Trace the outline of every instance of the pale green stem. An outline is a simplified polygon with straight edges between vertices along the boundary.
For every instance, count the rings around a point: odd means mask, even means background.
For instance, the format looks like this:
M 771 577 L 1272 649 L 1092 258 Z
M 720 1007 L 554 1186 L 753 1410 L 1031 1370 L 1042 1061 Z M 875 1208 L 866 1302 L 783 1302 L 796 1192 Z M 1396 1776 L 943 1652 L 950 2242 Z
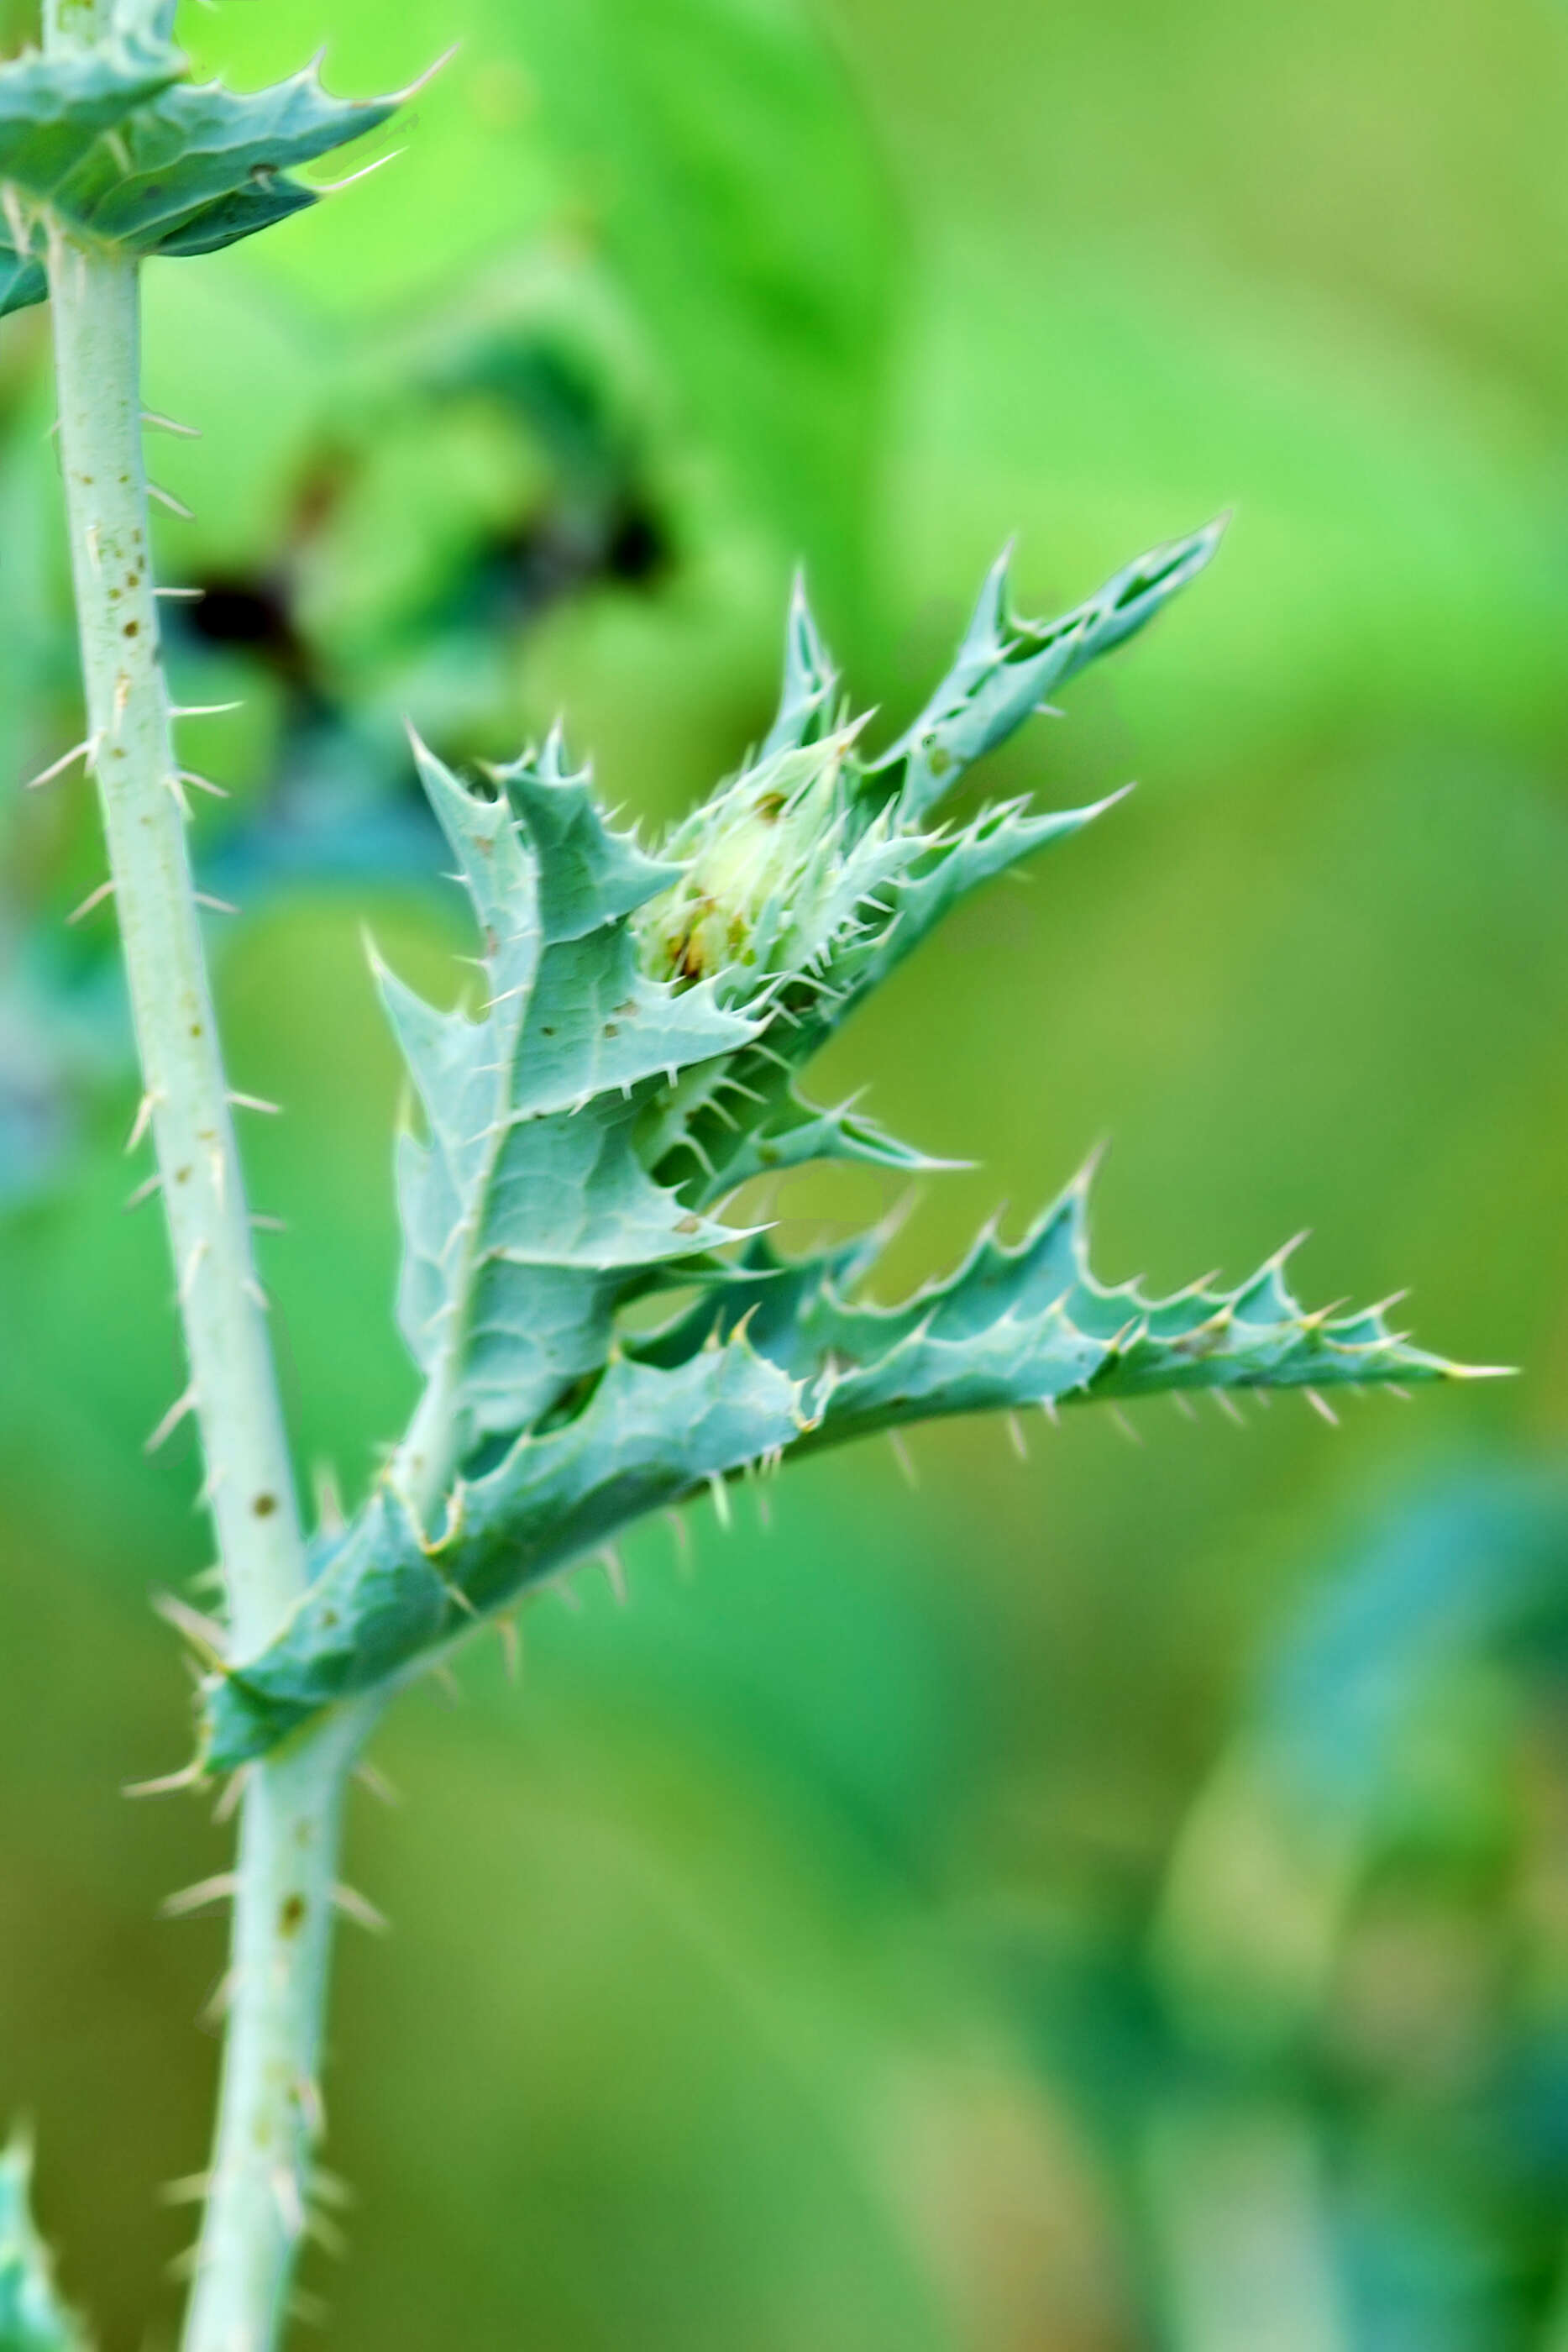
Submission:
M 226 1589 L 232 1650 L 240 1658 L 265 1645 L 305 1586 L 305 1566 L 294 1490 L 199 927 L 152 579 L 140 405 L 138 275 L 134 257 L 49 231 L 47 256 L 59 391 L 59 436 L 90 743 L 144 1086 L 144 1118 L 158 1159 L 189 1362 L 188 1404 L 200 1434 Z M 281 2327 L 308 2200 L 312 2146 L 319 2129 L 318 2075 L 343 1783 L 369 1714 L 347 1709 L 253 1771 L 244 1794 L 235 1896 L 234 1964 L 215 2150 L 185 2341 L 188 2352 L 270 2352 Z M 86 40 L 109 28 L 110 0 L 48 0 L 47 41 Z
M 151 572 L 140 418 L 137 263 L 122 251 L 89 248 L 54 234 L 48 256 L 59 395 L 59 436 L 91 750 L 146 1097 L 176 1270 L 189 1360 L 191 1406 L 203 1440 L 207 1491 L 228 1580 L 233 1637 L 239 1655 L 261 1646 L 303 1588 L 303 1564 L 298 1517 L 227 1089 L 204 965 Z
M 350 1769 L 381 1703 L 371 1700 L 339 1708 L 255 1769 L 241 1812 L 230 2000 L 214 2160 L 183 2342 L 186 2352 L 269 2352 L 286 2326 L 293 2269 L 309 2214 L 313 2151 L 324 2126 L 319 2084 L 320 2044 L 329 1966 L 343 1796 Z

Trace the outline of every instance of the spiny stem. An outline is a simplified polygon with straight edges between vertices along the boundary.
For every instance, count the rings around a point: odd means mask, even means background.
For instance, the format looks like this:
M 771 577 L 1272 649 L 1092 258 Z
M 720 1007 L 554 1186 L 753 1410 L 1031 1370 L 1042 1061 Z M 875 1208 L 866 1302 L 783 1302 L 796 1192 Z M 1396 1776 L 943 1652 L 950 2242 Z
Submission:
M 151 570 L 139 362 L 138 271 L 130 253 L 76 242 L 54 226 L 47 245 L 59 394 L 59 434 L 93 772 L 96 775 L 145 1090 L 146 1119 L 157 1154 L 190 1365 L 190 1396 L 206 1461 L 204 1490 L 218 1533 L 233 1651 L 241 1657 L 266 1644 L 305 1586 L 305 1558 L 224 1070 L 199 930 Z M 368 1720 L 365 1708 L 345 1709 L 251 1774 L 242 1810 L 235 1898 L 233 1987 L 214 2156 L 185 2337 L 186 2352 L 272 2352 L 283 2323 L 320 2121 L 318 2077 L 343 1785 Z M 53 48 L 109 31 L 112 0 L 47 0 L 46 38 Z
M 176 768 L 151 572 L 140 422 L 137 267 L 130 255 L 79 246 L 55 233 L 49 249 L 64 476 L 90 740 L 154 1146 L 176 1266 L 198 1268 L 182 1302 L 193 1396 L 228 1590 L 233 1642 L 242 1655 L 266 1642 L 303 1587 L 303 1562 L 294 1491 L 263 1312 L 255 1303 L 252 1244 L 229 1100 L 204 964 L 183 819 L 166 781 Z
M 320 2048 L 334 1919 L 343 1793 L 360 1746 L 379 1706 L 374 1701 L 332 1710 L 317 1727 L 254 1770 L 243 1798 L 236 1865 L 228 2015 L 214 2158 L 183 2341 L 185 2352 L 269 2352 L 281 2335 L 310 2194 L 314 2148 L 321 2135 Z

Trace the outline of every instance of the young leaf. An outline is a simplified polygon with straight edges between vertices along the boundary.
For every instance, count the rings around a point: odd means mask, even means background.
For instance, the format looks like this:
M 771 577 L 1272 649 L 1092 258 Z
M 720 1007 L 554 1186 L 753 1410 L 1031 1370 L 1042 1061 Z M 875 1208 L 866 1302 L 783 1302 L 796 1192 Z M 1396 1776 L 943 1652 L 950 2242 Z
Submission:
M 407 1248 L 401 1318 L 412 1352 L 455 1415 L 455 1457 L 463 1459 L 483 1435 L 530 1424 L 576 1380 L 603 1365 L 617 1306 L 677 1275 L 680 1263 L 733 1237 L 648 1173 L 636 1150 L 637 1129 L 649 1097 L 748 1043 L 758 1024 L 719 1005 L 711 984 L 685 991 L 641 971 L 628 917 L 677 877 L 603 823 L 585 776 L 568 773 L 559 737 L 538 758 L 496 772 L 497 799 L 480 802 L 421 749 L 424 784 L 461 868 L 482 930 L 486 1001 L 479 1018 L 434 1012 L 383 971 L 380 987 L 422 1106 L 425 1135 L 400 1142 L 397 1185 Z
M 1446 1377 L 1455 1370 L 1388 1330 L 1380 1314 L 1305 1313 L 1284 1282 L 1282 1252 L 1234 1291 L 1199 1285 L 1164 1299 L 1098 1281 L 1087 1264 L 1084 1177 L 1013 1247 L 984 1234 L 953 1276 L 893 1308 L 861 1295 L 885 1236 L 794 1263 L 717 1219 L 736 1188 L 760 1172 L 831 1157 L 920 1165 L 918 1155 L 849 1111 L 818 1111 L 796 1092 L 800 1069 L 858 1003 L 971 890 L 1110 805 L 1040 817 L 1013 802 L 945 832 L 930 817 L 946 783 L 1026 719 L 1043 689 L 1132 635 L 1213 554 L 1212 530 L 1148 555 L 1059 624 L 1013 620 L 995 572 L 954 670 L 914 729 L 881 759 L 864 760 L 802 599 L 791 608 L 780 716 L 756 758 L 674 831 L 656 860 L 609 827 L 556 738 L 475 794 L 422 750 L 421 772 L 469 893 L 483 948 L 478 1014 L 436 1012 L 383 972 L 380 983 L 422 1108 L 423 1133 L 400 1144 L 399 1191 L 407 1246 L 402 1322 L 429 1385 L 409 1436 L 354 1524 L 325 1550 L 310 1592 L 261 1657 L 235 1662 L 210 1691 L 206 1756 L 221 1770 L 262 1752 L 319 1708 L 407 1675 L 431 1652 L 649 1510 L 821 1446 L 932 1416 L 1204 1388 L 1317 1387 Z M 695 1298 L 651 1337 L 617 1336 L 628 1303 L 678 1284 Z

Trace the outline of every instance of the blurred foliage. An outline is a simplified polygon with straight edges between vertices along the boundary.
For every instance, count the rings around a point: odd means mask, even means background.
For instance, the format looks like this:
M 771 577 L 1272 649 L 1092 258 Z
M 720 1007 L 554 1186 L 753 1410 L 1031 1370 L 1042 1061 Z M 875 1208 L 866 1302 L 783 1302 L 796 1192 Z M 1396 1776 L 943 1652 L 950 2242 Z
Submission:
M 1005 890 L 958 921 L 834 1049 L 836 1092 L 875 1079 L 873 1107 L 935 1150 L 974 1155 L 897 1245 L 897 1273 L 934 1266 L 1001 1199 L 1040 1199 L 1108 1128 L 1119 1145 L 1103 1181 L 1101 1252 L 1114 1272 L 1136 1232 L 1164 1282 L 1207 1256 L 1250 1263 L 1293 1224 L 1315 1294 L 1416 1280 L 1423 1330 L 1528 1376 L 1464 1395 L 1349 1409 L 1338 1433 L 1282 1402 L 1248 1432 L 1136 1414 L 1142 1450 L 1086 1422 L 1016 1462 L 982 1423 L 921 1439 L 913 1496 L 881 1454 L 824 1461 L 725 1539 L 700 1512 L 689 1580 L 662 1530 L 629 1558 L 632 1607 L 547 1599 L 529 1615 L 521 1694 L 476 1657 L 451 1713 L 412 1699 L 388 1727 L 383 1760 L 409 1802 L 355 1821 L 352 1873 L 397 1923 L 386 1945 L 347 1950 L 335 2016 L 333 2153 L 358 2187 L 355 2261 L 311 2281 L 333 2297 L 335 2341 L 683 2352 L 1563 2352 L 1565 1900 L 1562 1654 L 1568 1413 L 1568 18 L 1543 0 L 1317 11 L 1194 0 L 1025 14 L 1003 0 L 192 7 L 192 47 L 243 86 L 292 68 L 329 32 L 328 82 L 342 91 L 391 88 L 464 46 L 420 101 L 408 152 L 255 248 L 149 270 L 148 396 L 206 438 L 161 446 L 159 470 L 199 513 L 160 524 L 163 575 L 204 601 L 170 608 L 184 700 L 246 699 L 204 761 L 235 801 L 203 816 L 201 854 L 248 913 L 220 945 L 236 1082 L 283 1101 L 251 1148 L 257 1206 L 288 1214 L 270 1250 L 291 1418 L 352 1490 L 413 1386 L 392 1334 L 392 1061 L 357 943 L 365 917 L 417 983 L 448 985 L 456 906 L 434 879 L 401 748 L 405 710 L 452 759 L 510 755 L 569 707 L 611 798 L 663 817 L 731 767 L 767 725 L 783 590 L 803 556 L 835 648 L 873 685 L 891 734 L 961 625 L 966 596 L 998 541 L 1021 530 L 1020 595 L 1063 604 L 1126 549 L 1235 505 L 1220 564 L 1135 664 L 1084 682 L 1070 721 L 1004 755 L 1053 805 L 1141 773 L 1145 790 L 1024 895 Z M 100 872 L 90 811 L 74 785 L 0 803 L 0 2110 L 43 2126 L 40 2201 L 109 2352 L 169 2342 L 180 2220 L 152 2184 L 200 2161 L 213 2046 L 189 2022 L 221 1969 L 220 1930 L 152 1916 L 168 1888 L 218 1866 L 221 1833 L 174 1804 L 126 1810 L 119 1783 L 175 1761 L 186 1723 L 177 1665 L 145 1608 L 204 1564 L 178 1460 L 143 1462 L 139 1442 L 172 1390 L 168 1277 L 153 1218 L 119 1216 L 132 1093 L 109 929 L 58 919 Z M 33 773 L 79 731 L 48 430 L 46 321 L 0 328 L 0 759 Z M 859 1223 L 886 1198 L 871 1174 L 781 1197 L 787 1243 Z
M 64 2311 L 54 2290 L 48 2253 L 37 2235 L 30 2210 L 31 2152 L 25 2143 L 15 2140 L 0 2153 L 0 2344 L 6 2352 L 79 2352 L 83 2342 L 71 2316 Z

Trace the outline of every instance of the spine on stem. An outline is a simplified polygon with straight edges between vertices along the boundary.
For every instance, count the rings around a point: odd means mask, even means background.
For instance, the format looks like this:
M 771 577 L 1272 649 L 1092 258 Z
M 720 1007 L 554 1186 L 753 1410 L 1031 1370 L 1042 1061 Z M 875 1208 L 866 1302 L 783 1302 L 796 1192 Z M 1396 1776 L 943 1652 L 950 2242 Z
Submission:
M 141 449 L 138 269 L 143 257 L 206 254 L 312 206 L 323 194 L 294 172 L 383 123 L 398 101 L 334 100 L 312 66 L 270 90 L 245 94 L 193 81 L 172 36 L 175 0 L 44 0 L 44 47 L 0 66 L 0 315 L 48 297 L 54 310 L 61 454 L 87 705 L 87 753 L 101 803 L 110 875 L 77 912 L 83 918 L 108 898 L 119 920 L 144 1088 L 131 1142 L 150 1135 L 168 1218 L 189 1381 L 152 1435 L 157 1443 L 189 1414 L 199 1432 L 225 1586 L 231 1656 L 256 1654 L 274 1636 L 306 1587 L 304 1552 L 233 1122 L 206 972 L 187 843 L 189 811 L 161 663 Z M 320 2102 L 315 2090 L 344 1777 L 368 1718 L 362 1704 L 312 1729 L 248 1776 L 241 1809 L 229 2011 L 216 2143 L 185 2341 L 191 2352 L 269 2352 L 281 2326 L 304 2216 Z
M 202 1436 L 207 1501 L 216 1525 L 235 1649 L 256 1647 L 274 1631 L 304 1584 L 300 1534 L 225 1080 L 204 962 L 158 637 L 141 445 L 137 260 L 114 249 L 93 249 L 56 234 L 48 251 L 59 387 L 60 436 L 91 748 L 145 1089 L 137 1128 L 150 1130 L 162 1181 L 189 1362 L 188 1406 Z M 260 2352 L 276 2338 L 298 2240 L 319 2105 L 315 2091 L 342 1774 L 319 1736 L 255 1773 L 244 1799 L 236 1875 L 231 2005 L 218 2136 L 186 2340 L 200 2352 Z
M 59 394 L 59 434 L 88 713 L 87 725 L 145 1089 L 132 1139 L 151 1132 L 168 1223 L 188 1353 L 189 1384 L 175 1411 L 193 1413 L 205 1457 L 205 1493 L 219 1533 L 235 1646 L 243 1652 L 264 1641 L 297 1597 L 304 1580 L 299 1528 L 226 1086 L 204 961 L 187 845 L 187 818 L 160 653 L 141 443 L 137 260 L 116 248 L 91 248 L 55 233 L 48 253 Z
M 141 445 L 136 259 L 54 235 L 48 250 L 60 398 L 60 433 L 91 747 L 145 1087 L 138 1128 L 150 1130 L 161 1175 L 189 1363 L 188 1407 L 200 1432 L 236 1654 L 265 1643 L 305 1583 L 299 1526 L 199 925 L 158 637 Z M 264 2352 L 277 2339 L 305 2220 L 313 2144 L 321 2126 L 317 2084 L 343 1780 L 362 1727 L 352 1709 L 254 1772 L 242 1799 L 228 2014 L 216 2140 L 185 2339 L 190 2352 Z
M 240 1820 L 227 2022 L 215 2141 L 183 2339 L 184 2352 L 271 2352 L 289 2315 L 294 2264 L 310 2221 L 314 2149 L 324 2127 L 319 2081 L 321 2040 L 338 1890 L 336 1880 L 344 1788 L 371 1712 L 363 1704 L 339 1710 L 258 1769 L 246 1785 Z

